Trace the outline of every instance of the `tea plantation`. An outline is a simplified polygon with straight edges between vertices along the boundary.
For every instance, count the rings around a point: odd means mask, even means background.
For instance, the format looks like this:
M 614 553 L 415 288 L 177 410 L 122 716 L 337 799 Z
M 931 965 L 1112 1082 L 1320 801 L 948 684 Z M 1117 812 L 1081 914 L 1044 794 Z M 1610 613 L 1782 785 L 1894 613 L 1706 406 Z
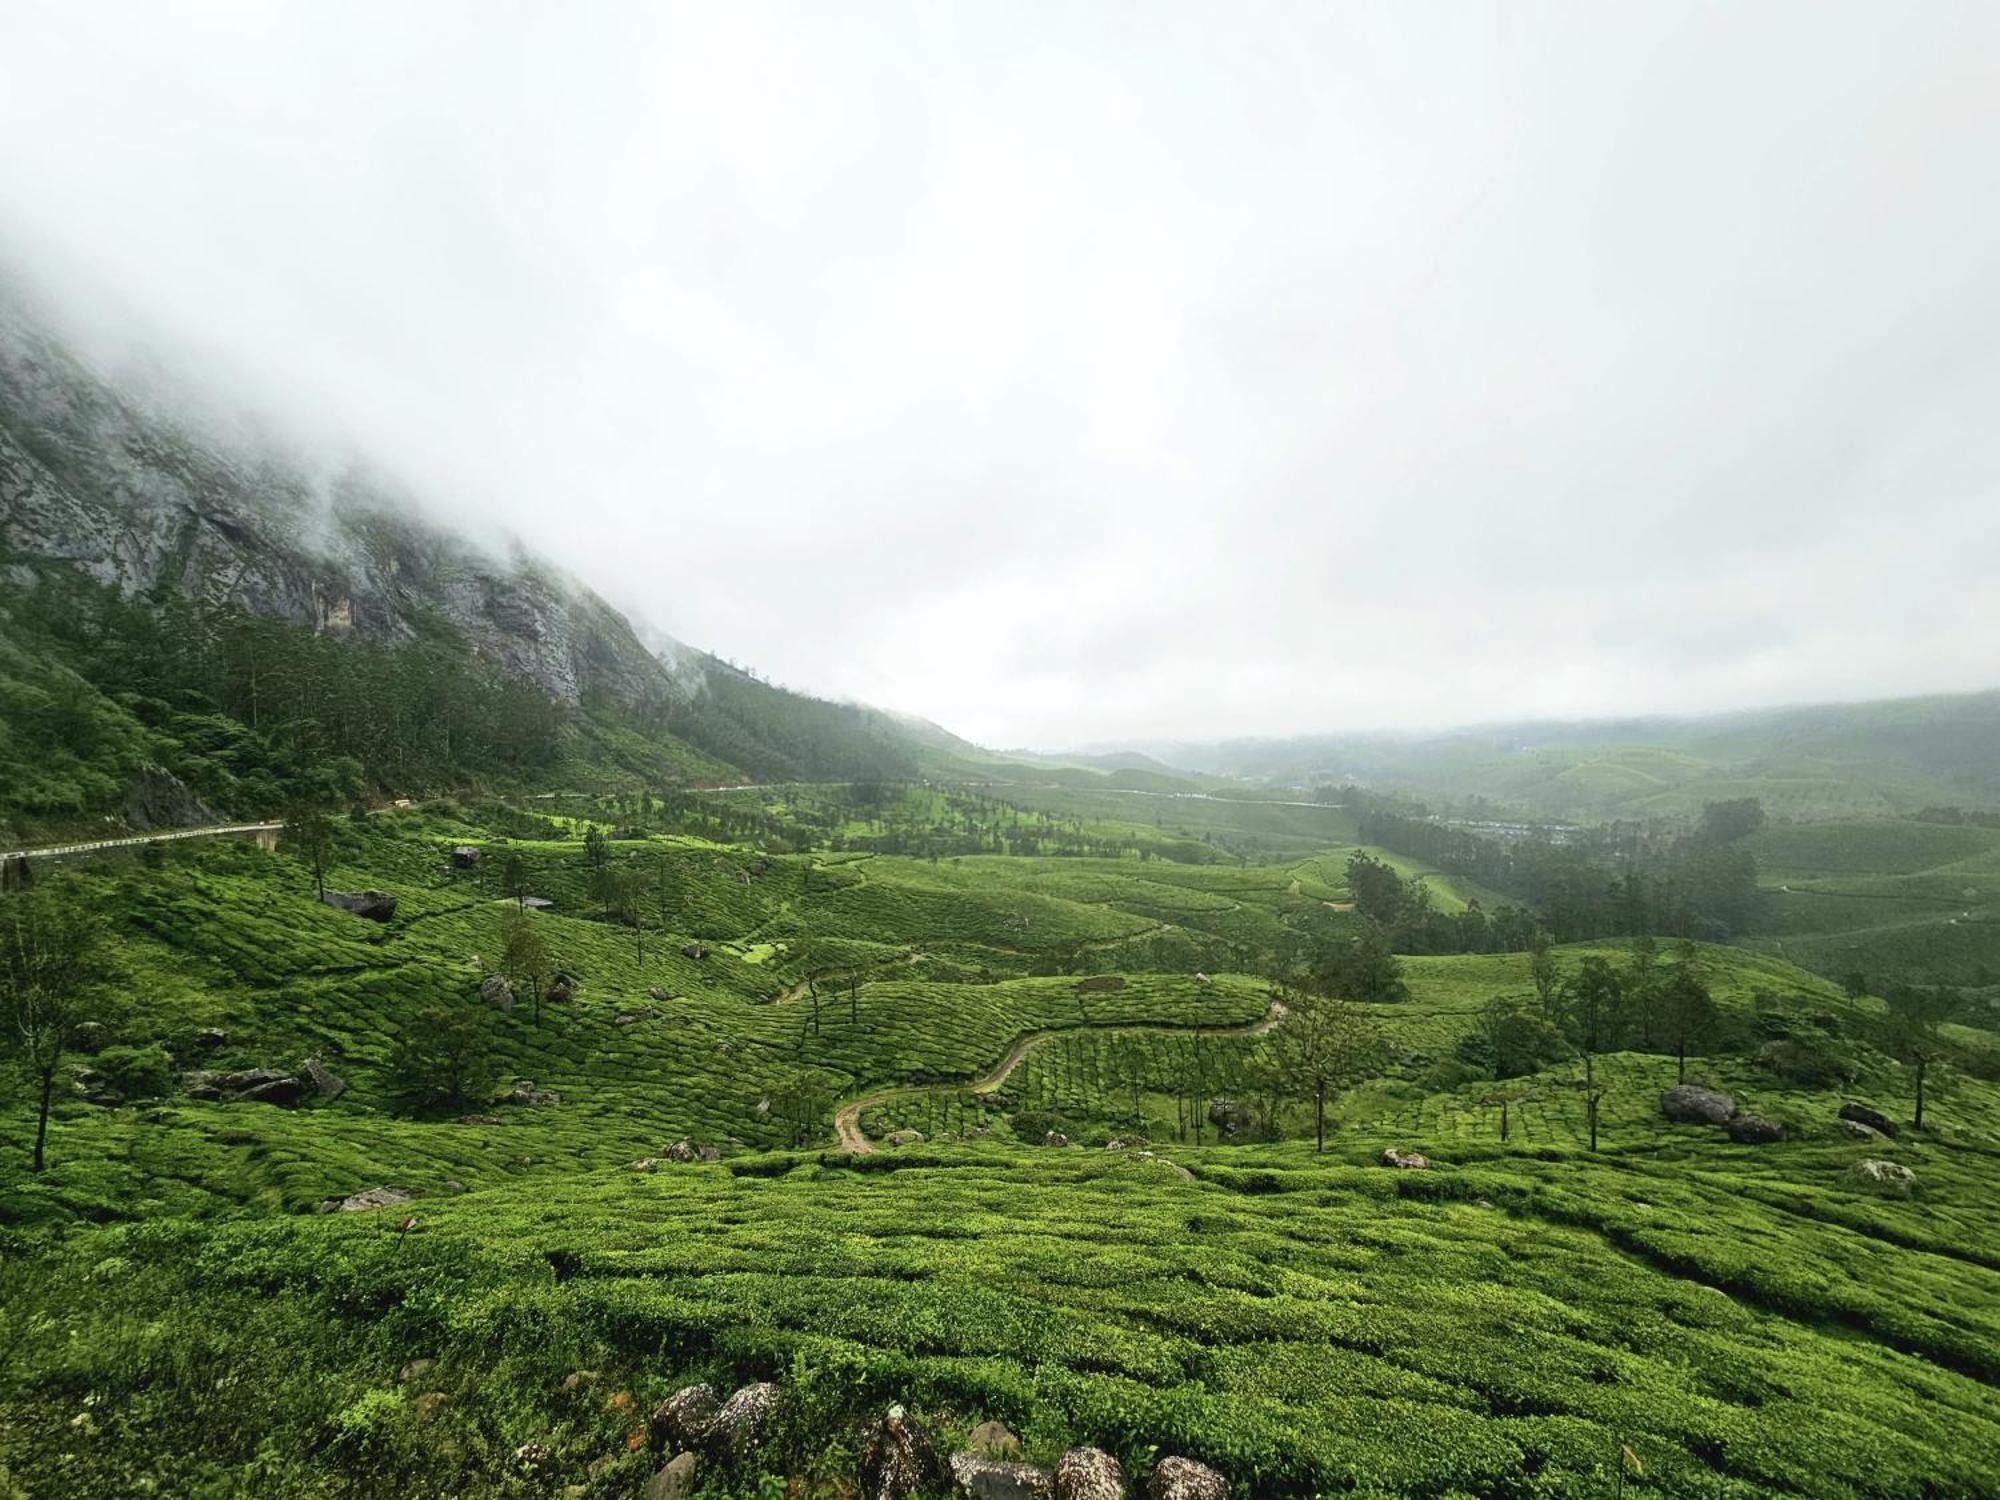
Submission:
M 1665 1038 L 1598 1049 L 1590 1063 L 1521 1019 L 1537 997 L 1640 962 L 1631 942 L 1400 959 L 1401 998 L 1352 1002 L 1371 1039 L 1367 1062 L 1330 1090 L 1326 1151 L 1315 1152 L 1310 1099 L 1272 1083 L 1272 1049 L 1302 1022 L 1285 967 L 1300 951 L 1358 937 L 1339 810 L 1200 800 L 1189 815 L 1058 785 L 987 800 L 928 793 L 854 810 L 808 788 L 730 793 L 651 825 L 584 798 L 422 807 L 334 822 L 326 885 L 395 898 L 385 921 L 323 905 L 299 856 L 226 840 L 40 872 L 35 892 L 97 916 L 100 1010 L 61 1064 L 42 1173 L 27 1171 L 34 1090 L 5 1094 L 0 1172 L 0 1495 L 645 1495 L 662 1463 L 646 1415 L 682 1385 L 778 1382 L 779 1423 L 744 1463 L 702 1471 L 702 1495 L 850 1495 L 868 1421 L 898 1401 L 949 1442 L 1004 1421 L 1038 1464 L 1081 1442 L 1111 1451 L 1140 1483 L 1167 1454 L 1205 1461 L 1245 1495 L 1979 1496 L 2000 1493 L 2000 1070 L 1978 1010 L 1943 1030 L 1915 1129 L 1912 1073 L 1881 1044 L 1884 1008 L 1768 951 L 1693 945 L 1672 956 L 1713 1005 L 1683 1067 Z M 1989 840 L 1927 831 L 1858 856 L 1791 829 L 1759 859 L 1803 891 L 1839 881 L 1848 901 L 1915 901 L 1939 879 L 1979 884 Z M 1664 1119 L 1660 1096 L 1686 1073 L 1782 1140 Z M 1441 909 L 1492 898 L 1397 861 Z M 299 1085 L 282 1104 L 245 1094 L 251 1074 Z M 1850 1100 L 1880 1112 L 1893 1137 L 1838 1118 Z M 1511 1023 L 1542 1049 L 1506 1068 Z M 314 1212 L 385 1187 L 390 1206 Z M 1856 1175 L 1864 1159 L 1908 1170 L 1884 1182 Z M 941 830 L 926 847 L 896 818 Z

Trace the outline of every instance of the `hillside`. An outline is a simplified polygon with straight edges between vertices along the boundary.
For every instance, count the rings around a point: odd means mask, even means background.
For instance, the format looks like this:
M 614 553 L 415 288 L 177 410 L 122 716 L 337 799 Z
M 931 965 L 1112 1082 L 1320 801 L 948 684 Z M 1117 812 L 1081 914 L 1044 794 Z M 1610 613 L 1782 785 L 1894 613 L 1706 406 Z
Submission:
M 1483 799 L 1505 810 L 1583 822 L 1689 816 L 1707 802 L 1757 796 L 1777 818 L 1816 819 L 1906 815 L 1932 805 L 2000 809 L 2000 691 L 1964 695 L 1776 709 L 1698 718 L 1565 723 L 1536 722 L 1433 734 L 1353 734 L 1142 747 L 1175 767 L 1297 787 L 1354 783 L 1438 799 Z

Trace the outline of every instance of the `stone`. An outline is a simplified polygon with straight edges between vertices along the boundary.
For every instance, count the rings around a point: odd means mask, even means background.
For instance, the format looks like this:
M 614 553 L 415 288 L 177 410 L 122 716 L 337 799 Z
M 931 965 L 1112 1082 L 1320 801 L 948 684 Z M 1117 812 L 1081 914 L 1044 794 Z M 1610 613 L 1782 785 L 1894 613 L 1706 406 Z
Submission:
M 1050 1147 L 1067 1147 L 1070 1143 L 1068 1137 L 1063 1133 L 1051 1130 L 1045 1134 L 1043 1145 Z
M 767 873 L 771 867 L 769 860 L 760 858 L 750 862 L 749 871 L 753 876 L 761 876 Z
M 663 1160 L 674 1163 L 690 1163 L 699 1160 L 699 1149 L 685 1137 L 669 1145 L 661 1154 Z
M 1786 1130 L 1781 1124 L 1753 1115 L 1739 1114 L 1730 1120 L 1727 1127 L 1730 1137 L 1739 1143 L 1757 1145 L 1775 1143 L 1786 1139 Z
M 957 1453 L 949 1461 L 953 1493 L 969 1500 L 1051 1500 L 1054 1480 L 1047 1469 L 1024 1463 L 999 1459 L 976 1453 Z
M 1066 1451 L 1056 1467 L 1053 1489 L 1053 1500 L 1125 1500 L 1127 1493 L 1127 1479 L 1121 1464 L 1108 1453 L 1094 1447 L 1078 1446 Z
M 1403 1151 L 1393 1147 L 1383 1149 L 1380 1160 L 1382 1165 L 1399 1170 L 1428 1170 L 1431 1165 L 1427 1158 L 1420 1153 Z
M 671 998 L 668 992 L 659 986 L 649 987 L 648 993 L 650 998 L 657 1003 L 666 1003 Z
M 1691 1084 L 1681 1084 L 1664 1091 L 1659 1099 L 1663 1115 L 1676 1122 L 1723 1125 L 1736 1113 L 1736 1103 L 1729 1094 Z
M 927 1429 L 900 1405 L 892 1405 L 870 1434 L 859 1461 L 860 1492 L 869 1500 L 909 1500 L 947 1488 L 952 1477 Z
M 320 1097 L 328 1099 L 336 1098 L 348 1088 L 345 1080 L 329 1068 L 319 1059 L 315 1057 L 307 1060 L 305 1065 L 307 1074 Z
M 630 1165 L 630 1170 L 636 1173 L 649 1174 L 658 1171 L 659 1161 L 654 1157 L 645 1157 L 633 1161 Z
M 505 975 L 492 974 L 485 977 L 480 983 L 480 998 L 490 1006 L 503 1012 L 510 1012 L 515 1002 L 512 985 Z
M 554 1466 L 554 1451 L 545 1443 L 532 1441 L 521 1444 L 514 1452 L 513 1460 L 516 1465 L 537 1474 L 545 1473 Z
M 453 867 L 460 869 L 471 869 L 479 866 L 483 853 L 478 847 L 467 845 L 459 845 L 450 850 L 450 860 Z
M 677 1455 L 665 1465 L 650 1479 L 642 1492 L 642 1500 L 682 1500 L 693 1493 L 699 1476 L 699 1460 L 694 1452 L 684 1452 Z
M 436 1359 L 426 1357 L 410 1361 L 403 1366 L 398 1375 L 399 1383 L 410 1384 L 420 1380 L 436 1367 Z
M 93 1056 L 111 1042 L 112 1036 L 111 1028 L 105 1023 L 93 1020 L 76 1023 L 69 1031 L 69 1043 L 75 1050 Z
M 682 945 L 679 950 L 682 956 L 692 960 L 704 960 L 708 955 L 708 949 L 703 943 L 691 941 Z
M 883 1144 L 893 1147 L 924 1143 L 926 1138 L 923 1132 L 910 1128 L 892 1132 L 883 1138 Z
M 227 1041 L 227 1032 L 218 1028 L 205 1028 L 194 1033 L 192 1040 L 194 1047 L 204 1052 L 210 1052 L 222 1046 Z
M 996 1421 L 986 1421 L 974 1427 L 968 1439 L 969 1447 L 973 1452 L 996 1458 L 1017 1457 L 1023 1452 L 1020 1440 L 1006 1425 Z
M 769 1382 L 758 1382 L 739 1388 L 717 1413 L 710 1441 L 712 1447 L 731 1459 L 739 1460 L 749 1455 L 771 1434 L 781 1398 L 779 1386 Z
M 243 1091 L 241 1097 L 245 1099 L 291 1109 L 302 1103 L 307 1096 L 309 1085 L 299 1079 L 289 1076 L 282 1076 L 253 1086 Z
M 1856 1120 L 1840 1118 L 1837 1122 L 1843 1134 L 1851 1139 L 1861 1141 L 1877 1141 L 1885 1139 L 1882 1133 L 1871 1126 Z
M 656 1408 L 648 1424 L 649 1441 L 656 1450 L 665 1451 L 682 1448 L 701 1449 L 706 1447 L 714 1431 L 722 1406 L 713 1387 L 704 1383 L 684 1387 L 672 1394 Z
M 1215 1098 L 1210 1104 L 1208 1115 L 1210 1122 L 1226 1136 L 1238 1135 L 1250 1130 L 1254 1124 L 1254 1114 L 1248 1106 L 1238 1101 L 1225 1098 Z
M 543 1107 L 559 1104 L 562 1097 L 558 1091 L 538 1089 L 533 1079 L 519 1079 L 505 1100 L 509 1104 L 527 1107 Z
M 1844 1102 L 1838 1113 L 1840 1119 L 1864 1125 L 1883 1136 L 1895 1138 L 1898 1128 L 1896 1123 L 1884 1114 L 1870 1106 L 1857 1102 Z
M 1848 1175 L 1861 1186 L 1897 1197 L 1908 1197 L 1917 1183 L 1916 1174 L 1910 1169 L 1897 1163 L 1879 1159 L 1864 1159 L 1853 1163 Z
M 430 1419 L 449 1404 L 449 1398 L 446 1393 L 438 1391 L 430 1391 L 418 1395 L 412 1399 L 411 1406 L 419 1419 Z
M 469 1191 L 465 1184 L 455 1179 L 447 1179 L 442 1185 L 442 1192 L 449 1196 L 463 1195 Z
M 397 898 L 381 891 L 370 890 L 351 892 L 329 890 L 322 893 L 319 899 L 324 903 L 355 915 L 378 922 L 388 922 L 394 918 L 397 907 Z
M 1180 1457 L 1168 1457 L 1160 1461 L 1150 1477 L 1147 1492 L 1149 1500 L 1228 1500 L 1231 1490 L 1228 1480 L 1216 1470 L 1192 1460 Z
M 505 1123 L 501 1117 L 495 1115 L 482 1113 L 475 1113 L 458 1117 L 458 1123 L 466 1125 L 489 1126 L 497 1126 Z
M 698 1147 L 698 1158 L 703 1163 L 712 1163 L 719 1162 L 721 1155 L 720 1147 L 705 1144 Z
M 324 1200 L 320 1206 L 320 1212 L 358 1212 L 398 1206 L 414 1201 L 415 1195 L 408 1190 L 387 1185 L 360 1191 L 345 1198 Z
M 551 979 L 544 992 L 545 1001 L 556 1004 L 568 1004 L 574 997 L 577 982 L 571 975 L 559 973 Z

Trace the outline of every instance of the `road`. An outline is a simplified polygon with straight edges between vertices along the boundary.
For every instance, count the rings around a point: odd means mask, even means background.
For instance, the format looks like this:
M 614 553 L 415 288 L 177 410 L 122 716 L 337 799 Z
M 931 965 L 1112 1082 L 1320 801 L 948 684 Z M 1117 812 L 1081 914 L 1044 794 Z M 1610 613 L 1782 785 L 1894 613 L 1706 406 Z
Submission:
M 1214 1036 L 1260 1035 L 1269 1031 L 1281 1022 L 1285 1013 L 1281 1004 L 1275 1001 L 1265 1016 L 1257 1021 L 1240 1026 L 1193 1027 L 1138 1023 L 1107 1023 L 1101 1026 L 1071 1026 L 1036 1030 L 1019 1035 L 998 1065 L 968 1085 L 947 1085 L 943 1088 L 954 1093 L 963 1088 L 977 1095 L 996 1092 L 1032 1051 L 1055 1036 L 1086 1030 L 1147 1031 Z M 921 1086 L 884 1089 L 845 1104 L 836 1113 L 834 1121 L 838 1149 L 855 1154 L 872 1153 L 876 1148 L 859 1127 L 861 1113 L 892 1098 L 931 1091 Z
M 100 840 L 0 851 L 0 863 L 17 857 L 38 860 L 73 856 L 101 851 L 185 839 L 282 831 L 283 821 L 268 822 L 201 826 Z

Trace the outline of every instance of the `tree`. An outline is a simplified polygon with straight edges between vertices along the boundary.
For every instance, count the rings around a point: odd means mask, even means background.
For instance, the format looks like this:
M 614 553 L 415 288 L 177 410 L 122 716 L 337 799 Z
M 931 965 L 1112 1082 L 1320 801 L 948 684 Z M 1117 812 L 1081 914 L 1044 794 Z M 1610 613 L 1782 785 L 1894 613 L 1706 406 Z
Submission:
M 1382 930 L 1370 922 L 1359 935 L 1346 942 L 1335 940 L 1323 950 L 1311 973 L 1311 986 L 1319 995 L 1380 1003 L 1402 1000 L 1408 991 L 1401 978 L 1401 968 Z
M 593 824 L 585 831 L 583 843 L 584 858 L 593 871 L 601 869 L 609 862 L 610 853 L 605 835 L 599 827 Z
M 1620 976 L 1602 956 L 1586 957 L 1570 990 L 1569 1021 L 1572 1036 L 1585 1063 L 1586 1107 L 1590 1151 L 1598 1150 L 1598 1115 L 1599 1095 L 1594 1078 L 1594 1060 L 1618 1014 L 1624 992 Z
M 286 817 L 282 837 L 288 845 L 311 869 L 318 897 L 323 898 L 326 890 L 325 871 L 332 851 L 333 825 L 321 804 L 316 801 L 301 801 L 293 805 Z
M 397 1040 L 388 1063 L 391 1092 L 409 1108 L 418 1111 L 454 1109 L 490 1091 L 496 1076 L 492 1045 L 480 1012 L 466 1005 L 434 1005 L 419 1012 Z
M 102 977 L 96 959 L 98 929 L 95 919 L 59 883 L 17 892 L 0 903 L 0 1013 L 19 1046 L 19 1061 L 37 1089 L 37 1119 L 30 1170 L 39 1174 L 45 1167 L 47 1130 L 56 1075 L 73 1029 L 84 1019 L 82 1012 Z
M 1683 945 L 1663 980 L 1655 987 L 1654 1000 L 1677 1059 L 1677 1082 L 1685 1082 L 1687 1054 L 1712 1032 L 1717 1018 L 1717 1011 L 1711 994 L 1698 975 L 1692 944 Z
M 536 929 L 533 917 L 522 906 L 503 913 L 501 926 L 503 965 L 510 979 L 524 978 L 532 989 L 535 1023 L 539 1025 L 546 978 L 551 968 L 551 960 L 545 943 Z
M 1365 853 L 1357 852 L 1350 856 L 1346 864 L 1346 875 L 1355 910 L 1364 918 L 1392 931 L 1403 918 L 1408 897 L 1403 880 L 1388 864 Z
M 1537 928 L 1530 941 L 1530 976 L 1542 1014 L 1553 1026 L 1563 1024 L 1564 1000 L 1563 985 L 1552 942 L 1546 930 Z
M 501 881 L 503 892 L 516 900 L 518 908 L 524 909 L 530 883 L 530 873 L 525 859 L 517 848 L 508 847 L 505 851 L 501 864 Z
M 1358 1006 L 1342 999 L 1318 995 L 1295 995 L 1282 1022 L 1270 1035 L 1273 1054 L 1294 1097 L 1310 1098 L 1314 1104 L 1316 1151 L 1324 1152 L 1325 1107 L 1328 1094 L 1336 1094 L 1361 1078 L 1375 1060 L 1381 1042 L 1372 1021 Z
M 1949 1054 L 1939 1028 L 1957 1018 L 1964 1006 L 1958 991 L 1942 986 L 1897 985 L 1885 997 L 1888 1007 L 1887 1038 L 1894 1054 L 1913 1070 L 1915 1089 L 1913 1126 L 1923 1129 L 1926 1076 L 1930 1067 Z
M 1504 1079 L 1536 1071 L 1544 1063 L 1563 1053 L 1562 1034 L 1526 996 L 1501 994 L 1492 998 L 1480 1011 L 1480 1034 L 1487 1051 L 1487 1060 L 1496 1079 Z
M 622 866 L 607 866 L 605 872 L 605 907 L 614 918 L 632 928 L 634 935 L 636 961 L 643 963 L 643 912 L 646 894 L 646 882 L 642 872 L 628 862 Z

